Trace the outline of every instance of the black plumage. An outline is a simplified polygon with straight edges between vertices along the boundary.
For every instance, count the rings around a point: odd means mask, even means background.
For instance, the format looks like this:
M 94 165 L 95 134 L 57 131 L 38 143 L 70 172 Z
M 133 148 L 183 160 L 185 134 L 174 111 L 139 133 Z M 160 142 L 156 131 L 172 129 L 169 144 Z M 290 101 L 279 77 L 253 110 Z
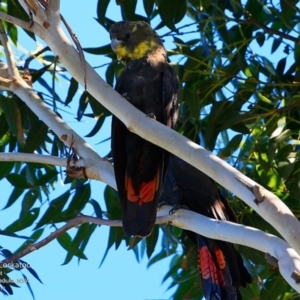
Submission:
M 236 217 L 227 200 L 221 193 L 212 179 L 202 172 L 177 157 L 172 156 L 169 163 L 169 167 L 166 176 L 160 203 L 169 204 L 179 206 L 186 206 L 190 210 L 206 216 L 212 218 L 237 222 Z M 197 247 L 199 269 L 204 295 L 206 299 L 217 300 L 234 300 L 241 299 L 239 289 L 240 285 L 244 287 L 252 281 L 249 273 L 245 267 L 241 256 L 231 243 L 207 238 L 190 231 L 186 231 L 187 234 Z
M 117 80 L 115 89 L 134 106 L 145 113 L 145 117 L 150 117 L 172 128 L 175 124 L 177 119 L 177 94 L 179 85 L 177 77 L 172 67 L 168 64 L 165 50 L 160 39 L 154 30 L 146 22 L 120 22 L 113 25 L 110 30 L 113 49 L 126 67 Z M 122 218 L 124 231 L 127 235 L 146 236 L 150 234 L 155 224 L 157 203 L 159 198 L 163 180 L 169 159 L 169 153 L 155 145 L 130 132 L 119 119 L 113 116 L 112 125 L 112 153 L 117 187 L 122 207 Z

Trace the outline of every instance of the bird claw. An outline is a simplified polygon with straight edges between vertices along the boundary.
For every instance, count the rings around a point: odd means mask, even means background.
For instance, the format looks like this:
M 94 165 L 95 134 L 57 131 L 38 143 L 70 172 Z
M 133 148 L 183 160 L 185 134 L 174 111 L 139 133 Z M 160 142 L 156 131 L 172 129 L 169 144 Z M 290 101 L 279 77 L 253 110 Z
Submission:
M 128 96 L 127 92 L 126 92 L 122 94 L 122 97 L 129 101 L 130 100 L 130 96 Z
M 158 203 L 157 206 L 157 210 L 159 210 L 162 206 L 167 205 L 169 205 L 169 203 L 165 201 L 162 201 Z
M 150 113 L 146 115 L 148 116 L 146 117 L 156 120 L 156 117 L 154 113 Z
M 185 205 L 177 204 L 173 206 L 173 207 L 169 212 L 170 215 L 174 213 L 179 209 L 185 209 L 189 210 L 189 207 Z

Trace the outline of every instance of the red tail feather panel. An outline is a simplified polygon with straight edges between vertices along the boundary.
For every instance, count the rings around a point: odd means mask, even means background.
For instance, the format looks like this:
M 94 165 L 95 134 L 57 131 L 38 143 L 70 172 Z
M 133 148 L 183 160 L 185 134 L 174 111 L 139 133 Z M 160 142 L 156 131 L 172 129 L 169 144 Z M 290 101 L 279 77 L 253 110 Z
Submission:
M 147 182 L 143 182 L 140 184 L 138 193 L 137 194 L 133 186 L 132 180 L 133 179 L 126 174 L 125 183 L 125 188 L 127 192 L 127 199 L 132 202 L 134 202 L 139 201 L 139 205 L 142 205 L 143 203 L 150 202 L 154 200 L 158 189 L 159 187 L 160 174 L 159 170 L 158 170 L 154 178 L 151 180 Z
M 203 279 L 205 280 L 209 279 L 211 280 L 213 284 L 217 284 L 223 287 L 225 286 L 225 283 L 224 278 L 222 274 L 222 270 L 224 270 L 225 266 L 225 262 L 223 254 L 221 250 L 219 249 L 216 250 L 215 253 L 218 260 L 216 263 L 214 262 L 211 254 L 207 246 L 203 246 L 198 250 L 198 254 L 199 270 Z

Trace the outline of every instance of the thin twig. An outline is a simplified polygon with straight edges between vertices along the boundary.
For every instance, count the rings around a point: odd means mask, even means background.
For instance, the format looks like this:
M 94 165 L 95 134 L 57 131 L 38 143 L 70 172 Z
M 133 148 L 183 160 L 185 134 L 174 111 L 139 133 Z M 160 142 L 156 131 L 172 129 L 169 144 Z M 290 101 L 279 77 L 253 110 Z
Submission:
M 77 49 L 79 54 L 81 64 L 84 71 L 84 87 L 86 91 L 86 73 L 85 58 L 83 50 L 79 41 L 76 35 L 71 28 L 66 20 L 63 16 L 64 15 L 60 14 L 60 18 L 62 22 L 65 26 L 70 35 L 71 38 L 76 46 Z M 49 7 L 47 1 L 43 0 L 39 0 L 43 7 L 51 13 L 52 13 L 53 10 L 59 9 L 59 2 L 58 0 L 54 1 L 51 1 Z
M 241 24 L 251 24 L 255 25 L 259 27 L 266 33 L 273 34 L 271 35 L 276 35 L 291 41 L 298 45 L 300 45 L 300 40 L 297 38 L 287 34 L 283 32 L 269 27 L 251 17 L 250 17 L 247 19 L 237 21 Z
M 64 233 L 70 229 L 82 224 L 87 223 L 92 223 L 97 225 L 101 225 L 119 227 L 123 226 L 121 220 L 110 220 L 98 218 L 81 214 L 75 218 L 68 221 L 65 225 L 53 232 L 48 236 L 39 242 L 34 244 L 30 244 L 23 250 L 1 261 L 0 262 L 0 269 L 5 264 L 7 264 L 16 261 L 32 252 L 41 248 L 48 244 L 56 238 Z M 157 218 L 156 224 L 161 224 L 170 222 L 170 216 L 163 216 Z
M 61 14 L 60 16 L 63 23 L 67 29 L 74 43 L 75 44 L 79 54 L 80 60 L 84 73 L 84 85 L 85 91 L 87 88 L 86 75 L 86 71 L 85 58 L 83 50 L 79 41 L 77 37 L 65 19 Z
M 0 19 L 15 25 L 19 26 L 24 29 L 32 32 L 36 32 L 36 28 L 34 28 L 30 22 L 27 22 L 18 18 L 14 17 L 3 12 L 0 12 Z
M 3 25 L 2 21 L 0 21 L 0 37 L 1 43 L 4 49 L 5 55 L 7 60 L 9 75 L 13 77 L 16 76 L 18 76 L 18 70 L 16 66 L 14 58 L 9 42 L 5 31 Z
M 42 54 L 47 51 L 50 51 L 50 47 L 48 46 L 45 47 L 39 51 L 30 55 L 25 61 L 24 68 L 24 69 L 28 69 L 29 67 L 30 62 Z M 45 67 L 48 68 L 48 66 Z

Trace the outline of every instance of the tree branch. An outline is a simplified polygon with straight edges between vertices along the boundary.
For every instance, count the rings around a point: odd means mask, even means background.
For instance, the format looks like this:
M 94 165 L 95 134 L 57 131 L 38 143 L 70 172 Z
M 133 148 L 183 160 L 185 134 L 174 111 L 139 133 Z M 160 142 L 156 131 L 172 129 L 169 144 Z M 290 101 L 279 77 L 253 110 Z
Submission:
M 234 223 L 227 221 L 222 221 L 208 218 L 194 212 L 182 209 L 179 209 L 172 214 L 171 224 L 186 230 L 192 231 L 209 238 L 221 240 L 247 246 L 269 254 L 277 259 L 280 272 L 285 279 L 296 291 L 300 292 L 300 287 L 296 279 L 291 278 L 300 270 L 300 257 L 295 250 L 291 248 L 287 242 L 273 235 L 264 232 L 255 228 Z M 163 206 L 158 212 L 158 216 L 164 215 L 170 210 L 171 206 Z
M 13 92 L 22 99 L 31 110 L 46 124 L 68 147 L 72 147 L 76 149 L 76 153 L 83 159 L 75 162 L 78 166 L 85 167 L 85 173 L 88 178 L 101 180 L 114 188 L 116 187 L 113 169 L 112 165 L 107 160 L 103 159 L 94 151 L 90 145 L 75 132 L 55 113 L 49 108 L 32 88 L 17 74 L 11 79 L 8 73 L 4 72 L 8 67 L 2 63 L 2 68 L 0 84 L 6 89 Z M 3 83 L 4 76 L 7 76 L 7 82 Z
M 99 225 L 116 226 L 122 226 L 122 222 L 120 221 L 108 220 L 87 216 L 81 215 L 77 217 L 68 221 L 65 225 L 60 228 L 56 230 L 48 236 L 39 242 L 32 244 L 28 245 L 25 249 L 14 255 L 5 259 L 0 262 L 0 268 L 3 267 L 3 264 L 9 264 L 7 263 L 13 262 L 25 256 L 34 251 L 39 249 L 44 246 L 48 244 L 56 238 L 64 233 L 70 229 L 75 227 L 81 224 L 88 223 L 88 222 Z
M 12 161 L 25 162 L 29 162 L 47 164 L 64 167 L 67 167 L 67 158 L 62 158 L 46 155 L 35 154 L 27 153 L 0 153 L 0 161 L 7 162 Z
M 128 129 L 140 136 L 182 158 L 214 179 L 233 193 L 245 202 L 264 218 L 268 222 L 273 225 L 298 253 L 300 253 L 300 224 L 289 208 L 277 197 L 252 180 L 248 178 L 228 164 L 206 150 L 182 136 L 178 133 L 147 117 L 124 99 L 105 82 L 99 76 L 87 62 L 86 65 L 87 90 L 103 105 L 124 122 Z M 48 20 L 50 26 L 47 29 L 44 40 L 59 58 L 61 62 L 75 79 L 84 86 L 84 76 L 82 71 L 82 67 L 78 53 L 61 29 L 60 21 L 57 17 L 55 20 Z M 259 204 L 254 203 L 255 197 L 249 189 L 235 179 L 240 177 L 249 187 L 259 186 L 261 192 L 264 196 L 264 201 Z M 34 20 L 41 25 L 44 20 L 37 17 Z M 22 98 L 25 96 L 23 92 L 18 94 Z M 76 148 L 78 144 L 73 146 Z
M 0 37 L 1 43 L 4 49 L 5 55 L 8 62 L 8 70 L 9 74 L 11 77 L 19 75 L 17 74 L 19 73 L 15 63 L 14 57 L 10 47 L 6 33 L 3 26 L 3 22 L 1 20 L 0 25 Z
M 122 120 L 129 130 L 159 146 L 182 158 L 214 179 L 236 195 L 250 206 L 279 231 L 296 250 L 300 253 L 300 224 L 291 211 L 280 199 L 262 187 L 261 188 L 265 196 L 265 200 L 258 206 L 254 201 L 253 194 L 245 187 L 235 180 L 235 178 L 241 178 L 251 186 L 258 185 L 254 181 L 248 178 L 228 164 L 196 144 L 192 142 L 178 133 L 147 117 L 119 95 L 108 84 L 104 82 L 94 70 L 87 63 L 86 67 L 87 73 L 87 90 L 107 108 L 115 115 Z M 84 80 L 80 60 L 77 51 L 74 49 L 61 30 L 52 30 L 55 26 L 49 28 L 49 33 L 45 41 L 57 55 L 58 54 L 62 63 L 68 70 L 72 74 L 74 78 L 84 85 Z
M 289 40 L 293 42 L 298 45 L 300 45 L 300 40 L 296 37 L 294 37 L 285 33 L 282 31 L 272 28 L 271 28 L 256 20 L 248 13 L 248 18 L 247 18 L 244 20 L 240 20 L 240 23 L 245 24 L 251 24 L 255 25 L 259 28 L 260 28 L 266 33 L 273 34 L 271 35 L 276 35 L 287 40 Z
M 0 11 L 0 19 L 7 22 L 14 24 L 21 27 L 22 28 L 29 31 L 37 33 L 36 32 L 39 30 L 35 27 L 33 25 L 32 27 L 30 23 L 23 20 L 17 18 L 13 16 L 11 16 L 5 13 Z M 41 32 L 40 33 L 41 35 Z
M 122 221 L 118 220 L 110 220 L 93 217 L 81 214 L 75 218 L 68 221 L 65 225 L 60 228 L 56 230 L 48 236 L 39 242 L 32 244 L 28 245 L 25 249 L 16 254 L 1 261 L 0 262 L 0 268 L 3 267 L 3 264 L 13 262 L 46 245 L 70 229 L 82 224 L 87 223 L 92 223 L 98 225 L 103 225 L 113 227 L 111 226 L 118 227 L 122 227 Z M 170 215 L 169 214 L 157 218 L 156 224 L 160 224 L 169 223 L 171 219 Z
M 253 228 L 234 223 L 212 219 L 206 217 L 188 210 L 180 209 L 170 215 L 169 212 L 172 208 L 171 206 L 164 206 L 159 209 L 156 224 L 168 223 L 186 230 L 190 230 L 213 239 L 217 239 L 236 243 L 257 249 L 263 252 L 268 253 L 277 259 L 280 272 L 289 284 L 300 293 L 300 287 L 293 277 L 297 272 L 300 273 L 300 257 L 285 241 L 275 236 Z M 46 245 L 70 229 L 84 223 L 91 223 L 99 225 L 114 226 L 122 226 L 121 221 L 107 220 L 89 216 L 81 215 L 69 221 L 63 226 L 52 233 L 47 237 L 39 242 L 29 245 L 22 251 L 10 257 L 5 259 L 0 262 L 0 268 L 5 264 L 13 262 L 38 249 Z
M 61 0 L 48 0 L 48 7 L 47 5 L 48 11 L 50 11 L 52 13 L 58 13 L 59 15 L 60 1 Z
M 113 170 L 111 164 L 105 160 L 101 160 L 90 166 L 86 165 L 87 160 L 83 159 L 77 160 L 71 160 L 69 163 L 69 167 L 81 168 L 85 168 L 85 174 L 87 178 L 102 181 L 106 183 L 112 187 L 112 188 L 116 189 L 115 181 L 113 175 Z M 68 167 L 68 159 L 66 158 L 57 157 L 46 155 L 35 154 L 27 153 L 0 153 L 0 161 L 7 162 L 15 161 L 22 162 L 28 162 L 46 164 L 64 167 Z

